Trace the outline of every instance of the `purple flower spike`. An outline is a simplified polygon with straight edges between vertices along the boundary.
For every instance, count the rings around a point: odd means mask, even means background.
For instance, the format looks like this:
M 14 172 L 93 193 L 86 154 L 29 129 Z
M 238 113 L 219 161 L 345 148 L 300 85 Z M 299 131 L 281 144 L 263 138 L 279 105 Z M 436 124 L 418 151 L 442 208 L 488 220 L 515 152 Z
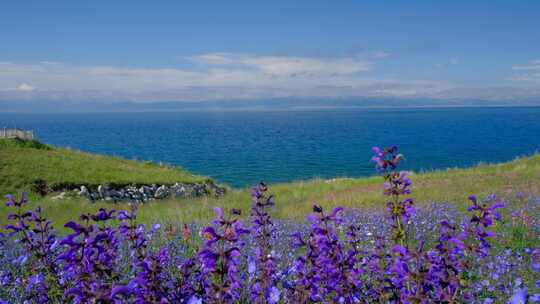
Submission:
M 238 265 L 240 261 L 239 247 L 242 245 L 239 241 L 240 235 L 249 232 L 242 228 L 242 224 L 235 218 L 240 212 L 235 210 L 231 210 L 231 218 L 225 218 L 220 208 L 215 208 L 215 218 L 213 222 L 214 227 L 210 226 L 203 228 L 203 237 L 205 240 L 203 248 L 199 250 L 198 257 L 202 269 L 205 276 L 203 283 L 205 294 L 204 300 L 211 303 L 230 303 L 239 299 L 241 286 L 238 276 Z
M 60 281 L 59 268 L 56 260 L 58 255 L 56 247 L 58 243 L 50 222 L 42 215 L 41 208 L 37 207 L 34 211 L 23 211 L 22 207 L 27 203 L 27 199 L 24 193 L 18 201 L 12 196 L 5 196 L 8 200 L 6 206 L 15 209 L 15 212 L 8 214 L 8 219 L 11 223 L 4 227 L 11 237 L 15 238 L 17 243 L 21 244 L 24 251 L 15 261 L 17 265 L 29 268 L 31 275 L 24 280 L 26 295 L 23 300 L 26 302 L 46 303 L 52 301 L 57 301 L 62 300 L 57 297 L 50 297 L 48 292 L 54 289 L 61 290 L 63 287 Z M 3 240 L 0 239 L 0 249 L 3 246 Z M 1 249 L 0 251 L 0 257 L 2 256 Z
M 266 184 L 262 182 L 252 189 L 252 197 L 251 220 L 252 224 L 251 231 L 255 241 L 255 246 L 254 250 L 255 260 L 253 263 L 254 276 L 251 283 L 250 298 L 254 303 L 277 303 L 280 298 L 280 294 L 277 288 L 277 277 L 275 269 L 276 258 L 272 252 L 272 241 L 275 230 L 273 222 L 269 213 L 269 209 L 274 205 L 273 196 L 267 194 L 268 188 Z

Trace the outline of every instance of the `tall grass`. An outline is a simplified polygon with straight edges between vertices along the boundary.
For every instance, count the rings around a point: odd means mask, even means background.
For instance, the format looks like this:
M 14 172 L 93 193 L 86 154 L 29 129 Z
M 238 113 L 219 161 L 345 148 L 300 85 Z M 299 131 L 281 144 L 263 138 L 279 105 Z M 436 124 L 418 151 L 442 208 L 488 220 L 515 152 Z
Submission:
M 480 196 L 495 193 L 502 197 L 520 192 L 533 193 L 540 193 L 540 154 L 505 163 L 479 166 L 466 169 L 452 169 L 412 174 L 410 178 L 417 189 L 412 196 L 418 204 L 433 202 L 450 202 L 462 210 L 466 207 L 467 193 L 476 193 Z M 310 210 L 314 201 L 326 209 L 339 205 L 346 208 L 359 208 L 368 209 L 381 207 L 382 177 L 369 177 L 367 178 L 344 178 L 329 180 L 319 179 L 272 185 L 273 194 L 281 203 L 272 210 L 272 217 L 286 219 L 302 219 Z M 250 207 L 249 189 L 231 190 L 222 198 L 207 197 L 194 199 L 170 200 L 157 201 L 142 205 L 139 210 L 139 219 L 145 223 L 171 223 L 201 221 L 205 222 L 213 217 L 212 207 L 220 207 L 226 210 L 234 208 L 242 210 L 247 215 Z M 73 197 L 58 201 L 48 198 L 40 199 L 33 197 L 30 206 L 42 205 L 43 213 L 54 223 L 63 223 L 83 212 L 95 212 L 102 207 L 121 209 L 127 209 L 126 204 L 112 204 L 101 202 L 91 204 L 87 200 Z M 0 220 L 4 220 L 7 212 L 6 207 L 0 206 Z

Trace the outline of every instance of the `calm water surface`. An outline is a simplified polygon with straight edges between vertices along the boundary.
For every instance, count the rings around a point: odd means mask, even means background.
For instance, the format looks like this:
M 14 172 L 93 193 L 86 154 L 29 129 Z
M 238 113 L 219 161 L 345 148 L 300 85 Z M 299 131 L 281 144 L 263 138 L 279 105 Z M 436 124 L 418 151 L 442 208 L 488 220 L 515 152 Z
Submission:
M 406 157 L 404 168 L 416 170 L 471 166 L 479 162 L 498 162 L 533 153 L 540 149 L 540 107 L 526 108 L 448 108 L 426 109 L 375 109 L 295 111 L 243 112 L 95 113 L 63 114 L 14 114 L 0 113 L 0 125 L 32 129 L 40 140 L 53 145 L 69 147 L 86 151 L 142 160 L 160 161 L 181 166 L 195 173 L 210 176 L 222 182 L 238 187 L 248 186 L 262 180 L 270 182 L 281 182 L 318 177 L 328 178 L 340 176 L 364 176 L 374 174 L 370 161 L 372 145 L 397 144 Z

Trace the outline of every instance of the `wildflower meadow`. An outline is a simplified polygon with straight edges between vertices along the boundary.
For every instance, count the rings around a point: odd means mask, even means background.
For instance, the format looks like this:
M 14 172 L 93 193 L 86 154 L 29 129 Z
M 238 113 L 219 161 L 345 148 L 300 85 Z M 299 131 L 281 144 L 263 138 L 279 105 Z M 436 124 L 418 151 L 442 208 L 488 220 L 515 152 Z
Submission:
M 130 210 L 100 210 L 94 214 L 85 214 L 63 225 L 71 232 L 60 235 L 42 214 L 40 209 L 26 210 L 26 197 L 8 196 L 6 204 L 12 211 L 0 237 L 0 303 L 334 303 L 540 303 L 540 197 L 530 194 L 519 193 L 515 198 L 502 200 L 495 195 L 477 197 L 466 192 L 462 196 L 470 204 L 466 211 L 457 210 L 450 202 L 416 204 L 410 197 L 413 187 L 407 172 L 398 170 L 401 157 L 396 146 L 382 149 L 375 147 L 372 160 L 377 171 L 384 177 L 380 207 L 373 209 L 345 209 L 337 207 L 327 211 L 316 203 L 304 222 L 271 218 L 272 207 L 279 202 L 264 182 L 252 188 L 252 212 L 243 215 L 240 210 L 215 208 L 215 219 L 208 224 L 186 223 L 145 226 L 137 222 L 137 204 L 131 204 Z

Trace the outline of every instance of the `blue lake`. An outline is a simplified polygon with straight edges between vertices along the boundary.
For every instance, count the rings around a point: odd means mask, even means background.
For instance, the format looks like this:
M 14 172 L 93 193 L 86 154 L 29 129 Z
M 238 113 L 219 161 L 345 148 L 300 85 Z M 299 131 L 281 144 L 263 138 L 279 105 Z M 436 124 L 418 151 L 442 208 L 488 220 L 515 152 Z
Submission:
M 281 111 L 117 113 L 17 114 L 0 113 L 0 127 L 5 126 L 32 129 L 40 140 L 53 145 L 134 159 L 168 163 L 180 166 L 197 174 L 210 176 L 221 182 L 237 187 L 244 187 L 262 180 L 273 183 L 320 177 L 365 176 L 374 174 L 370 159 L 372 145 L 397 144 L 405 157 L 404 168 L 418 171 L 452 167 L 466 167 L 482 162 L 508 161 L 518 156 L 529 155 L 540 149 L 540 107 L 492 107 L 484 108 L 356 109 Z

